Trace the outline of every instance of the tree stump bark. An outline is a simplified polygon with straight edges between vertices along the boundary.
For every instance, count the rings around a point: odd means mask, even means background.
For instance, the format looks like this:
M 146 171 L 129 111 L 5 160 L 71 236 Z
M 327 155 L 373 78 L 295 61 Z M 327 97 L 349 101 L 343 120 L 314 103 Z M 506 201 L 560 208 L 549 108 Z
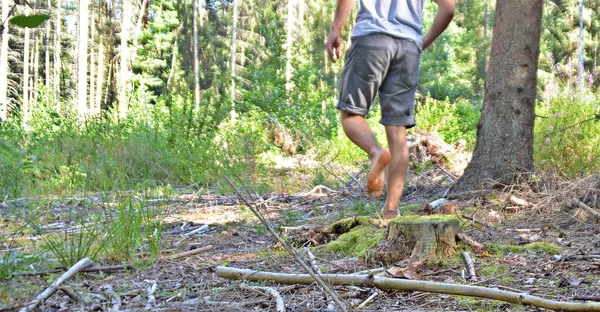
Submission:
M 456 235 L 462 232 L 458 219 L 452 216 L 442 215 L 434 215 L 432 216 L 415 216 L 399 217 L 390 221 L 384 237 L 376 249 L 375 254 L 375 259 L 387 263 L 391 263 L 412 257 L 423 259 L 439 259 L 453 256 L 457 252 L 456 241 Z

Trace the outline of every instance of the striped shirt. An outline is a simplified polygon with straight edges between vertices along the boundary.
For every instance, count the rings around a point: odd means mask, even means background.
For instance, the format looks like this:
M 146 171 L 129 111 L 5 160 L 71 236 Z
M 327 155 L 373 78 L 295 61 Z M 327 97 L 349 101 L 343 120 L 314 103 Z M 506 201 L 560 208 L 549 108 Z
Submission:
M 423 0 L 359 0 L 359 11 L 357 16 L 357 20 L 352 31 L 352 37 L 361 36 L 371 34 L 382 34 L 397 38 L 408 39 L 414 41 L 418 47 L 422 47 L 423 36 L 422 31 L 423 26 L 422 23 Z

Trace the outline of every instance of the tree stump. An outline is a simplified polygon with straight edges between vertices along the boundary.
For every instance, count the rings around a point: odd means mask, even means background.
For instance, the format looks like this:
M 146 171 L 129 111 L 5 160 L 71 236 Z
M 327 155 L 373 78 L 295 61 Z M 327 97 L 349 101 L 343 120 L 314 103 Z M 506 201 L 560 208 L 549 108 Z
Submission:
M 456 241 L 456 235 L 462 232 L 458 219 L 453 216 L 441 215 L 433 215 L 431 216 L 413 216 L 399 217 L 390 221 L 384 237 L 377 247 L 375 253 L 375 259 L 387 263 L 391 263 L 412 257 L 423 259 L 438 259 L 452 257 L 457 252 Z

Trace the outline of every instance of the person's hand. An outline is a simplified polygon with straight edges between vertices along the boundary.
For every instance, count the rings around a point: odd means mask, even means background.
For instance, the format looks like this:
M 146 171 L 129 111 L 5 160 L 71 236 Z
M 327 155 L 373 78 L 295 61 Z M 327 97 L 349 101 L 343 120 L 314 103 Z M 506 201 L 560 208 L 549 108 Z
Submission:
M 340 32 L 331 31 L 330 32 L 327 39 L 326 46 L 326 48 L 330 59 L 334 64 L 340 58 L 341 54 L 341 43 Z

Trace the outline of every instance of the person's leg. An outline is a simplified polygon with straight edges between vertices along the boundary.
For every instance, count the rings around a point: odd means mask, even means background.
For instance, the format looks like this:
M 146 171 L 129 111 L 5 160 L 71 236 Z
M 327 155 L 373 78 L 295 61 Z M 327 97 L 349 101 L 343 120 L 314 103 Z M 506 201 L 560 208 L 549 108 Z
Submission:
M 406 128 L 403 126 L 385 126 L 387 138 L 391 155 L 391 160 L 388 165 L 387 184 L 387 197 L 382 212 L 382 217 L 385 219 L 390 219 L 399 216 L 398 209 L 408 168 L 408 161 L 409 157 L 408 152 L 408 148 L 406 134 Z
M 350 140 L 366 152 L 371 160 L 371 168 L 367 179 L 366 188 L 367 194 L 376 197 L 380 197 L 384 187 L 385 180 L 384 175 L 384 171 L 391 159 L 391 153 L 386 149 L 382 148 L 376 139 L 371 128 L 367 123 L 363 116 L 351 114 L 341 110 L 341 116 L 342 126 L 345 133 Z

